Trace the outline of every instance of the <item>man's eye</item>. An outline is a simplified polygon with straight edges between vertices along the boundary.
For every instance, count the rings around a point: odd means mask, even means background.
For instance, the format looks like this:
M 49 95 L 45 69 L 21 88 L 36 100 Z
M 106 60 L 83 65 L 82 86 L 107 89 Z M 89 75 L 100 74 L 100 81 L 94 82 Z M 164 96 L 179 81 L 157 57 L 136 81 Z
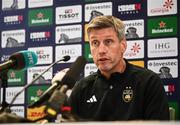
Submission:
M 99 42 L 97 41 L 92 41 L 91 45 L 92 43 L 92 47 L 93 46 L 97 47 L 99 44 Z
M 103 43 L 108 46 L 109 45 L 111 45 L 113 41 L 111 40 L 107 40 Z

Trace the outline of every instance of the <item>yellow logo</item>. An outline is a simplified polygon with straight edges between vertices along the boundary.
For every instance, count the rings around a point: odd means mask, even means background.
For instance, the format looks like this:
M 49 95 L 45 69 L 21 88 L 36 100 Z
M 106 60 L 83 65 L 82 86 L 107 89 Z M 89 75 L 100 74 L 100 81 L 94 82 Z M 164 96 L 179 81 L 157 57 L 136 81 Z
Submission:
M 125 91 L 124 89 L 122 95 L 123 100 L 127 103 L 131 101 L 133 98 L 133 89 L 132 91 L 131 87 L 126 87 Z

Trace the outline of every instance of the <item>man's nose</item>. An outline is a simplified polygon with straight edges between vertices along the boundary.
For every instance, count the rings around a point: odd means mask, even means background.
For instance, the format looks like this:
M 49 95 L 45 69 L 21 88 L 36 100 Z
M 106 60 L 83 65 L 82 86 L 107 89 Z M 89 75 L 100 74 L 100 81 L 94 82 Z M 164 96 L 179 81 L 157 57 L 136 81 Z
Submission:
M 102 42 L 99 47 L 99 53 L 106 53 L 107 51 L 107 46 L 104 46 L 106 45 L 102 43 L 104 42 Z

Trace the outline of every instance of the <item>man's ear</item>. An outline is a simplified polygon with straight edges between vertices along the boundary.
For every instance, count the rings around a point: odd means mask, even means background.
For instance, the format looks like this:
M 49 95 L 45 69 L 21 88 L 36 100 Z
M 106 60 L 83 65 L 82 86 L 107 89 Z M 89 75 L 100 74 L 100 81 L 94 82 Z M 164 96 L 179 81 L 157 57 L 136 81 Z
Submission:
M 125 38 L 122 40 L 121 39 L 121 43 L 122 53 L 124 53 L 126 51 L 127 47 L 127 42 Z

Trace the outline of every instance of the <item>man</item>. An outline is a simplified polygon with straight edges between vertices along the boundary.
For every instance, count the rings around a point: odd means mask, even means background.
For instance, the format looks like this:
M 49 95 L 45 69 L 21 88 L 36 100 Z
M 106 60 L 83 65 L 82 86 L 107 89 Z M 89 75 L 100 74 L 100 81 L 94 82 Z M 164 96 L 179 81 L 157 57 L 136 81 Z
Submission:
M 75 84 L 69 99 L 72 109 L 72 113 L 82 119 L 87 120 L 107 121 L 120 120 L 169 120 L 169 111 L 167 99 L 164 91 L 163 84 L 157 74 L 147 69 L 141 68 L 128 63 L 126 59 L 123 58 L 123 55 L 127 47 L 125 36 L 125 26 L 121 20 L 112 16 L 98 16 L 91 21 L 88 26 L 87 31 L 89 40 L 90 48 L 94 63 L 98 66 L 98 71 L 95 73 L 83 78 Z

